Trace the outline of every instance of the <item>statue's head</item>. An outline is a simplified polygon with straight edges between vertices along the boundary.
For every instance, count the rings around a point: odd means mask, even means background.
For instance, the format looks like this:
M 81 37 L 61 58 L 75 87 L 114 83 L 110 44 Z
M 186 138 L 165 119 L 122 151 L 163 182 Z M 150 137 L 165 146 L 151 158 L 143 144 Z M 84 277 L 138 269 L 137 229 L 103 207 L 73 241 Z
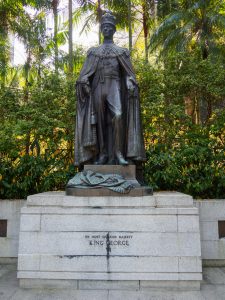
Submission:
M 113 37 L 113 36 L 116 31 L 116 20 L 112 13 L 109 11 L 108 11 L 102 16 L 101 23 L 101 31 L 104 37 L 108 38 Z

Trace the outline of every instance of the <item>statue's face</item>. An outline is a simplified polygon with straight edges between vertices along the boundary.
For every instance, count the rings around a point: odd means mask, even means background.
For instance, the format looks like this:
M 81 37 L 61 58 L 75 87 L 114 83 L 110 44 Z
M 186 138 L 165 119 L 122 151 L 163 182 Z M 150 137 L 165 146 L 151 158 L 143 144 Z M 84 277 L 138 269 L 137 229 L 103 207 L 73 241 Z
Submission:
M 101 27 L 101 31 L 105 39 L 106 38 L 112 38 L 115 32 L 115 29 L 113 25 L 109 24 L 105 23 L 107 24 L 103 24 Z

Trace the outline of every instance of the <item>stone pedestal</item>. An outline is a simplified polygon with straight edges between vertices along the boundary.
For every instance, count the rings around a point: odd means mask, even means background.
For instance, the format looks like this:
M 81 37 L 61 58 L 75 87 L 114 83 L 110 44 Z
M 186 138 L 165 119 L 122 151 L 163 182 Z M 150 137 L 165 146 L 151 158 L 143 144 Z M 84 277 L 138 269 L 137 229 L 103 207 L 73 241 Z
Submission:
M 193 199 L 189 196 L 174 192 L 156 193 L 152 196 L 130 197 L 110 197 L 83 197 L 67 196 L 62 192 L 49 192 L 29 196 L 27 200 L 27 206 L 21 209 L 21 218 L 18 263 L 18 276 L 21 286 L 28 287 L 50 286 L 55 287 L 69 287 L 84 289 L 110 289 L 114 286 L 129 289 L 144 289 L 150 287 L 175 287 L 183 289 L 197 289 L 202 278 L 201 256 L 198 209 L 193 207 Z

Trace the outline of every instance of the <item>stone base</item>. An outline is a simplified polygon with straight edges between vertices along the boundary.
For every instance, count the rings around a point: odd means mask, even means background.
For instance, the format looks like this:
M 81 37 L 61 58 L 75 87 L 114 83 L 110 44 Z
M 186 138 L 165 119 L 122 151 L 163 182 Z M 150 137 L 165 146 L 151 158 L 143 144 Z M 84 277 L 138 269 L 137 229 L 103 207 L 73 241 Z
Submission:
M 117 192 L 115 192 L 106 188 L 89 188 L 81 189 L 83 188 L 66 187 L 66 194 L 67 196 L 86 197 L 100 197 L 104 196 L 109 197 L 109 196 L 118 197 L 127 197 L 128 195 L 131 197 L 140 197 L 150 195 L 154 194 L 153 193 L 152 188 L 148 187 L 135 187 L 133 190 L 132 188 L 128 194 L 121 194 Z
M 108 281 L 104 280 L 61 280 L 31 279 L 20 279 L 19 282 L 20 287 L 25 288 L 36 288 L 40 289 L 44 288 L 51 289 L 65 289 L 88 290 L 129 290 L 138 291 L 151 289 L 152 290 L 165 290 L 176 291 L 178 290 L 183 291 L 187 291 L 191 290 L 193 291 L 200 290 L 200 281 L 143 281 L 135 280 L 131 281 L 125 280 L 112 280 Z
M 27 207 L 22 208 L 18 260 L 18 276 L 21 286 L 27 287 L 40 284 L 58 286 L 59 281 L 63 284 L 92 289 L 114 286 L 118 280 L 122 286 L 139 286 L 143 288 L 171 287 L 196 289 L 202 279 L 202 273 L 198 209 L 193 207 L 192 197 L 178 193 L 156 193 L 152 196 L 132 197 L 82 197 L 66 196 L 61 192 L 51 192 L 28 196 Z

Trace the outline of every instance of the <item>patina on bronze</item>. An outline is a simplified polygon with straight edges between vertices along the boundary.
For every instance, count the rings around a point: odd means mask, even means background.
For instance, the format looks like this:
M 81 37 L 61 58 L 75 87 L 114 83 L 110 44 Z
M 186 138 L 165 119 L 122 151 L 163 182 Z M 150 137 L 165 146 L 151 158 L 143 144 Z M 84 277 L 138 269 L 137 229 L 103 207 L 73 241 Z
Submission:
M 70 196 L 85 197 L 113 196 L 125 197 L 129 194 L 130 197 L 137 197 L 148 196 L 153 194 L 152 187 L 144 187 L 140 185 L 136 178 L 136 166 L 134 165 L 123 166 L 123 165 L 93 165 L 84 165 L 84 170 L 78 173 L 67 183 L 66 190 L 66 195 Z
M 101 30 L 104 37 L 104 43 L 98 47 L 94 47 L 88 50 L 87 57 L 76 84 L 77 100 L 77 110 L 75 140 L 75 165 L 79 167 L 87 163 L 101 165 L 108 164 L 112 165 L 117 164 L 121 165 L 136 164 L 140 163 L 146 160 L 140 115 L 140 108 L 138 87 L 131 63 L 129 51 L 114 44 L 113 40 L 113 36 L 116 30 L 115 22 L 115 18 L 109 11 L 103 15 L 101 22 Z
M 123 194 L 129 193 L 133 186 L 131 183 L 122 176 L 118 174 L 104 174 L 91 171 L 93 170 L 89 170 L 77 173 L 69 182 L 68 181 L 67 188 L 73 187 L 72 188 L 86 189 L 89 188 L 89 189 L 94 188 L 106 188 L 115 192 Z

